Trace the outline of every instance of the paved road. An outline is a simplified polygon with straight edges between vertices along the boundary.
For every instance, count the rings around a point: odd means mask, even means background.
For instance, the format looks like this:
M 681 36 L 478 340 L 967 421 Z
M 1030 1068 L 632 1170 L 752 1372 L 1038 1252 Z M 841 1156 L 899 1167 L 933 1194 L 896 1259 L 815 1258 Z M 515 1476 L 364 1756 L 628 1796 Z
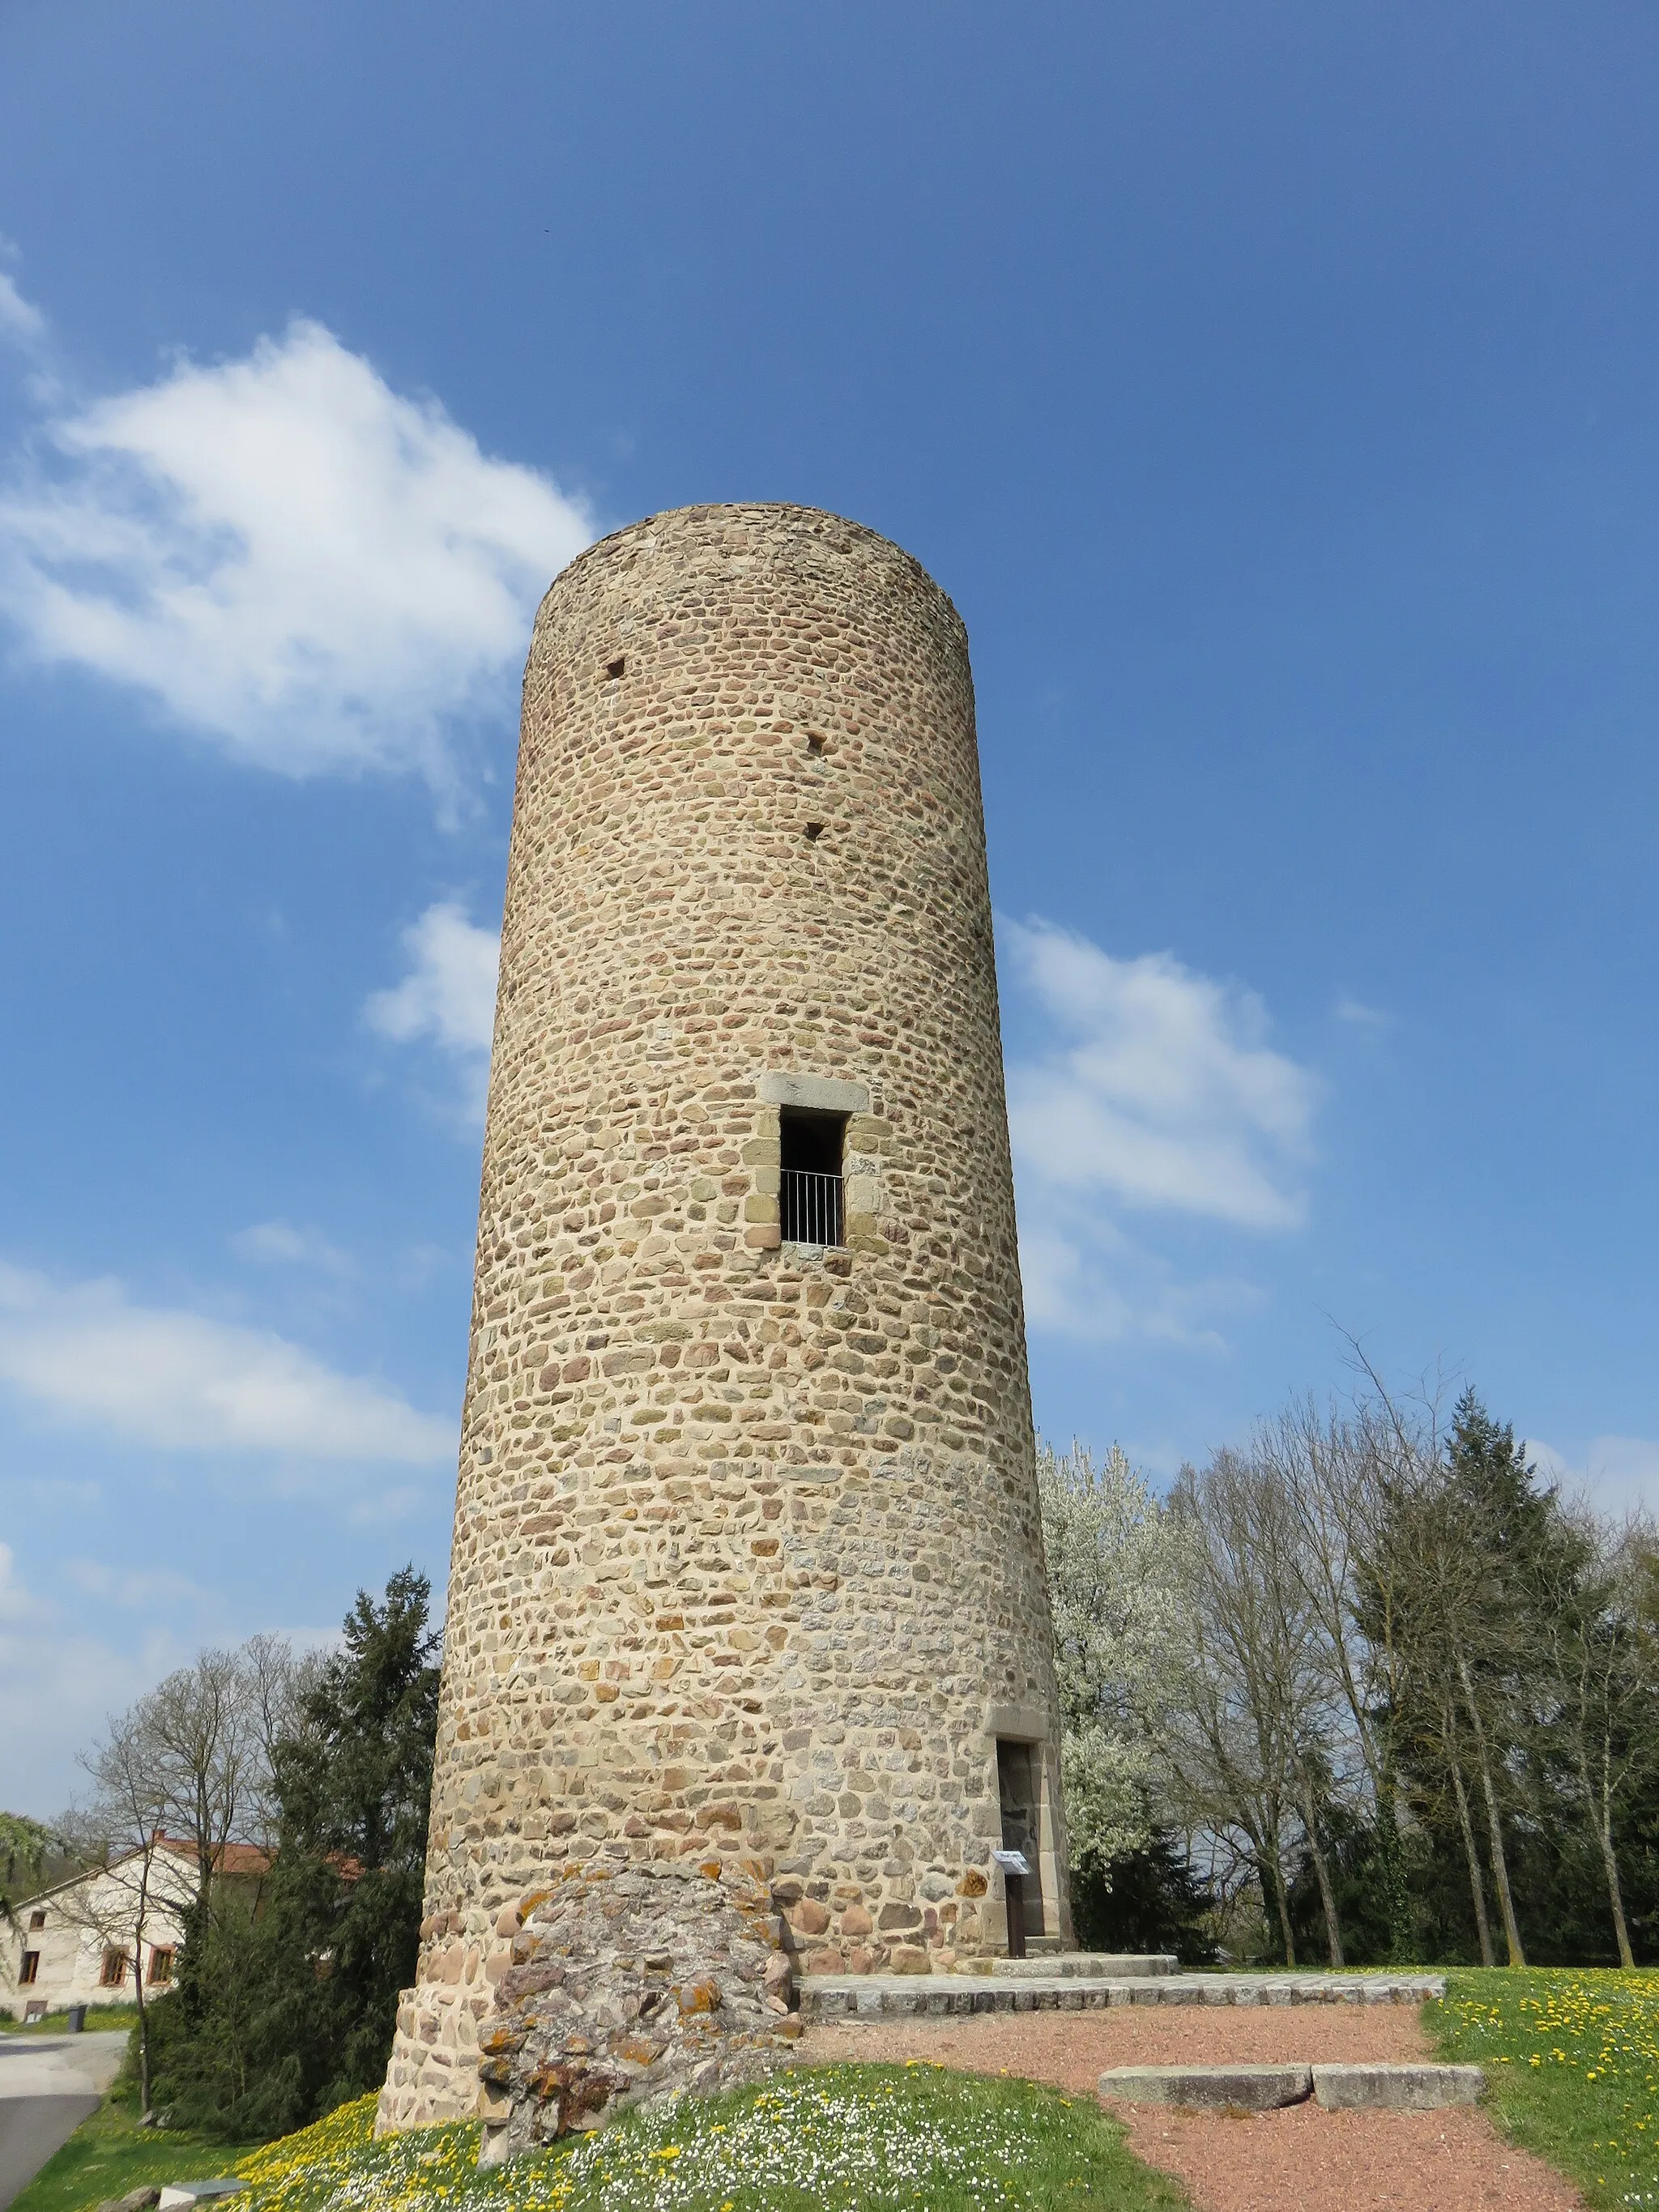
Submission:
M 74 2035 L 0 2034 L 0 2212 L 8 2205 L 86 2117 L 94 2111 L 119 2067 L 127 2041 L 125 2032 L 107 2031 Z

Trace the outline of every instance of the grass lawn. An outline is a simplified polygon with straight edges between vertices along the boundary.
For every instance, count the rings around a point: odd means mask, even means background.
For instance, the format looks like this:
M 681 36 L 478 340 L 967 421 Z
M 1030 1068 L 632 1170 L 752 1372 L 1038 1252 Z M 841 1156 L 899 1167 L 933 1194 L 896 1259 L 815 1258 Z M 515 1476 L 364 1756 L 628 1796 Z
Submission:
M 139 2129 L 130 2107 L 106 2098 L 101 2108 L 83 2123 L 14 2201 L 9 2212 L 76 2212 L 143 2185 L 228 2174 L 248 2150 L 209 2142 L 190 2131 Z
M 822 2208 L 904 2208 L 904 2212 L 1048 2212 L 1053 2208 L 1109 2208 L 1109 2212 L 1175 2212 L 1188 2203 L 1176 2185 L 1142 2166 L 1124 2148 L 1123 2131 L 1091 2103 L 1014 2081 L 990 2081 L 916 2063 L 905 2066 L 847 2065 L 786 2072 L 763 2088 L 625 2115 L 613 2128 L 479 2174 L 477 2125 L 456 2124 L 372 2141 L 373 2098 L 346 2106 L 314 2127 L 246 2157 L 235 2168 L 252 2185 L 237 2212 L 316 2212 L 349 2203 L 355 2212 L 822 2212 Z M 38 2203 L 31 2191 L 14 2212 L 80 2212 L 66 2197 Z
M 85 2025 L 86 2032 L 112 2030 L 131 2031 L 137 2024 L 138 2016 L 136 2006 L 88 2007 Z M 61 2034 L 68 2032 L 67 2013 L 60 2011 L 45 2016 L 27 2025 L 8 2015 L 0 2015 L 0 2032 L 22 2035 Z
M 1425 2021 L 1443 2058 L 1480 2063 L 1487 2069 L 1489 2105 L 1511 2138 L 1569 2174 L 1595 2206 L 1659 2208 L 1659 1972 L 1606 1970 L 1449 1970 L 1445 2000 L 1425 2008 Z

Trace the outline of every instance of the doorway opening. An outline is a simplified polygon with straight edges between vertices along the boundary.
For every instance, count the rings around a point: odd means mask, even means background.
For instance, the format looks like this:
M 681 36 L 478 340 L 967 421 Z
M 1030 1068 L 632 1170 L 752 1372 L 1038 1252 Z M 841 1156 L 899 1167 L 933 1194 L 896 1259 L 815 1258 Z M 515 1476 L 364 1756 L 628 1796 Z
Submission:
M 1024 1741 L 998 1739 L 996 1747 L 1002 1848 L 1023 1855 L 1030 1871 L 1024 1876 L 1005 1870 L 1011 1955 L 1023 1955 L 1026 1936 L 1042 1935 L 1045 1924 L 1040 1859 L 1041 1824 L 1040 1813 L 1041 1746 Z

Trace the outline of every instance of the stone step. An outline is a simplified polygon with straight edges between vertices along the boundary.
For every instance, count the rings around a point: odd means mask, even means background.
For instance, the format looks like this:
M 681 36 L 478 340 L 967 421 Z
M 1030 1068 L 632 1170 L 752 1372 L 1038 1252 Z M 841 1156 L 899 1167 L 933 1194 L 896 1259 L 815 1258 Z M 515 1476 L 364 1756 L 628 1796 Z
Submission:
M 1173 1954 L 1107 1954 L 1075 1952 L 1021 1959 L 999 1958 L 991 1962 L 993 1978 L 1024 1980 L 1048 1978 L 1103 1979 L 1125 1979 L 1172 1976 L 1178 1969 L 1178 1960 Z
M 1480 2066 L 1408 2063 L 1374 2063 L 1265 2064 L 1135 2066 L 1106 2069 L 1098 2078 L 1098 2093 L 1104 2100 L 1211 2109 L 1270 2110 L 1306 2101 L 1310 2095 L 1325 2109 L 1437 2109 L 1479 2102 L 1486 2084 Z
M 1108 2069 L 1098 2076 L 1097 2092 L 1103 2100 L 1144 2104 L 1170 2105 L 1214 2110 L 1267 2111 L 1305 2101 L 1313 2092 L 1313 2069 L 1306 2063 L 1243 2063 L 1170 2066 L 1141 2065 Z
M 1314 2097 L 1326 2109 L 1363 2107 L 1427 2109 L 1478 2103 L 1486 2088 L 1486 2077 L 1480 2066 L 1409 2063 L 1322 2063 L 1312 2068 Z
M 1297 2005 L 1309 2003 L 1418 2003 L 1445 1995 L 1442 1975 L 1394 1973 L 1277 1977 L 1214 1972 L 1101 1978 L 1053 1974 L 1021 1978 L 962 1975 L 804 1976 L 798 1984 L 800 2014 L 805 2021 L 963 2016 L 982 2012 L 1095 2009 L 1125 2004 Z

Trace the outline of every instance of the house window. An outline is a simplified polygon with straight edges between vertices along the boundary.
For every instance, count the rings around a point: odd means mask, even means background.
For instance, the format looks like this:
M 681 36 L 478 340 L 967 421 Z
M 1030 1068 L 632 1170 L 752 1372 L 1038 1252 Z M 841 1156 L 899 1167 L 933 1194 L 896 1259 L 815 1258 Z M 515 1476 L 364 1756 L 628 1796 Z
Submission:
M 37 1909 L 31 1912 L 28 1926 L 31 1931 L 37 1931 L 44 1929 L 46 1920 L 46 1913 L 45 1909 Z
M 26 2004 L 25 2026 L 46 2018 L 48 2008 L 46 2001 L 43 1999 L 30 2001 Z
M 128 1968 L 128 1955 L 125 1949 L 110 1947 L 104 1953 L 100 1978 L 100 1986 L 118 1988 L 124 1985 Z
M 37 1981 L 41 1954 L 37 1950 L 27 1950 L 22 1954 L 19 1981 L 26 1985 Z
M 150 1956 L 149 1982 L 153 1985 L 170 1984 L 173 1978 L 174 1966 L 174 1949 L 171 1947 L 153 1947 Z
M 841 1245 L 843 1233 L 842 1170 L 846 1115 L 784 1106 L 780 1112 L 781 1237 L 786 1241 L 823 1248 Z

